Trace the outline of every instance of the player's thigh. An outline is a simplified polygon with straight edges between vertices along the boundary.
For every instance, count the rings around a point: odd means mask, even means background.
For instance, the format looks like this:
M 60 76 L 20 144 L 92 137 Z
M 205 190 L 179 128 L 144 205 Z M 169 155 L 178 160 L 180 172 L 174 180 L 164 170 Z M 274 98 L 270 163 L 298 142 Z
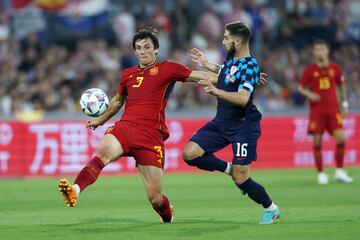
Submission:
M 111 134 L 106 134 L 101 140 L 98 147 L 96 154 L 104 163 L 105 165 L 120 158 L 120 156 L 124 153 L 121 145 L 117 139 L 116 138 L 116 137 Z
M 188 142 L 183 150 L 183 157 L 186 161 L 190 160 L 203 156 L 205 152 L 196 142 L 191 141 L 189 142 Z
M 119 121 L 115 123 L 115 125 L 109 127 L 106 132 L 105 134 L 110 134 L 114 136 L 120 144 L 124 155 L 130 155 L 131 149 L 134 140 L 134 136 L 136 138 L 135 133 L 137 128 L 136 127 L 133 123 L 125 121 Z
M 232 142 L 233 158 L 233 165 L 249 165 L 252 161 L 256 161 L 257 157 L 257 146 L 258 140 L 261 135 L 260 121 L 256 122 L 251 122 L 247 123 L 239 129 L 234 137 Z
M 209 122 L 195 133 L 192 137 L 189 142 L 193 142 L 195 143 L 202 149 L 207 153 L 211 153 L 216 152 L 225 147 L 229 144 L 229 142 L 225 137 L 223 132 L 218 123 L 212 121 L 210 122 Z
M 138 170 L 143 181 L 146 192 L 149 199 L 149 200 L 154 201 L 161 201 L 162 192 L 163 180 L 163 170 L 160 168 L 154 166 L 142 165 L 138 165 Z

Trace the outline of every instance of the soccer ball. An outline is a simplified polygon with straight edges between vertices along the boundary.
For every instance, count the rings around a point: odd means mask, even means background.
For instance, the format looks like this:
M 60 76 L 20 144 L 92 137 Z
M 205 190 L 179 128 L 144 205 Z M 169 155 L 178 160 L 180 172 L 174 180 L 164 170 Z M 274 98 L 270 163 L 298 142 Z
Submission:
M 106 110 L 109 104 L 109 101 L 107 95 L 101 89 L 97 88 L 93 88 L 86 90 L 81 96 L 80 101 L 80 105 L 83 112 L 87 115 L 93 117 L 97 117 L 103 114 Z

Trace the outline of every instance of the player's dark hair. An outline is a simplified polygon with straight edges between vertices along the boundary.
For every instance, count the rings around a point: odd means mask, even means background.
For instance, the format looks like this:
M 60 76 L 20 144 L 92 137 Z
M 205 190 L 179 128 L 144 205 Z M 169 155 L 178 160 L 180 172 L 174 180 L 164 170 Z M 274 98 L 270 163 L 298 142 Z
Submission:
M 154 46 L 154 49 L 159 49 L 159 42 L 157 36 L 155 35 L 157 32 L 156 28 L 148 27 L 147 28 L 141 29 L 136 32 L 133 38 L 132 44 L 134 49 L 135 49 L 135 43 L 140 40 L 146 39 L 150 39 L 152 42 Z
M 240 37 L 243 41 L 244 43 L 248 43 L 252 34 L 252 32 L 250 28 L 245 23 L 239 21 L 235 22 L 229 23 L 225 25 L 225 29 L 229 31 L 230 35 Z
M 313 41 L 312 46 L 321 45 L 325 45 L 328 49 L 329 47 L 328 41 L 327 43 L 324 39 L 323 39 L 317 39 Z

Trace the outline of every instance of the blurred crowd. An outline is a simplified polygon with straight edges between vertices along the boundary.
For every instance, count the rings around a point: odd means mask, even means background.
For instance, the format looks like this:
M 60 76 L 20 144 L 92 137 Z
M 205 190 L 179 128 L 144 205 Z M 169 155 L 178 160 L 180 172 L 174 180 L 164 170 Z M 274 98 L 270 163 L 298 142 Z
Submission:
M 190 60 L 189 51 L 193 46 L 202 49 L 210 61 L 221 63 L 225 55 L 221 42 L 225 23 L 240 20 L 245 21 L 254 31 L 251 46 L 254 54 L 259 60 L 262 71 L 268 73 L 268 84 L 259 88 L 255 96 L 256 103 L 265 111 L 282 111 L 305 106 L 307 101 L 296 90 L 299 79 L 305 66 L 313 61 L 311 53 L 311 42 L 318 38 L 326 39 L 331 47 L 331 59 L 342 67 L 347 83 L 350 106 L 360 107 L 360 96 L 359 67 L 360 53 L 359 36 L 351 35 L 349 24 L 360 23 L 359 15 L 351 12 L 358 1 L 292 0 L 288 1 L 254 0 L 210 0 L 192 1 L 188 0 L 170 1 L 107 1 L 109 15 L 108 30 L 84 37 L 57 40 L 54 36 L 44 38 L 52 27 L 47 25 L 48 31 L 40 34 L 36 32 L 28 34 L 21 39 L 14 39 L 11 30 L 11 12 L 4 10 L 0 12 L 0 115 L 11 115 L 17 112 L 38 110 L 47 112 L 58 111 L 69 113 L 79 112 L 78 99 L 82 92 L 91 87 L 101 88 L 111 97 L 116 91 L 119 84 L 119 77 L 123 69 L 137 64 L 131 45 L 131 39 L 137 29 L 150 25 L 157 27 L 160 44 L 159 59 L 166 59 L 182 63 L 193 69 L 198 69 Z M 204 108 L 216 105 L 216 99 L 204 93 L 200 87 L 195 84 L 185 84 L 177 83 L 168 104 L 168 110 L 172 111 Z

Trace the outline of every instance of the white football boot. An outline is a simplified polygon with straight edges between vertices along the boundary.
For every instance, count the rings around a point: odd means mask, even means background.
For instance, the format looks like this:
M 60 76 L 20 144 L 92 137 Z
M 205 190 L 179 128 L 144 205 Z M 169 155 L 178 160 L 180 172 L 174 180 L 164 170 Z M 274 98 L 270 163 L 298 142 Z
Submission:
M 318 184 L 323 185 L 329 184 L 327 183 L 329 182 L 328 177 L 324 172 L 320 172 L 319 174 L 318 172 Z
M 334 175 L 335 180 L 341 182 L 345 183 L 349 183 L 353 182 L 353 178 L 348 175 L 346 171 L 340 168 L 337 168 L 335 171 L 335 177 Z

